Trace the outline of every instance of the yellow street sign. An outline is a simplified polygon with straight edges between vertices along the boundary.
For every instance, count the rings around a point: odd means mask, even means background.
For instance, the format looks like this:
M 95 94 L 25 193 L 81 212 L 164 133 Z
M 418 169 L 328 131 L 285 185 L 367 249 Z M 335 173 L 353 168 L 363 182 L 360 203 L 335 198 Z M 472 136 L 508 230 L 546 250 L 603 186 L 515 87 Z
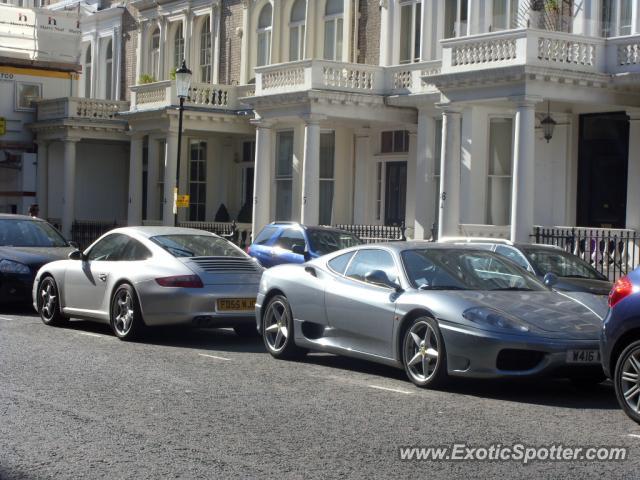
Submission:
M 0 117 L 0 136 L 5 135 L 6 133 L 6 120 L 4 117 Z
M 188 208 L 190 203 L 190 195 L 177 195 L 177 200 L 176 205 L 177 203 L 177 208 Z

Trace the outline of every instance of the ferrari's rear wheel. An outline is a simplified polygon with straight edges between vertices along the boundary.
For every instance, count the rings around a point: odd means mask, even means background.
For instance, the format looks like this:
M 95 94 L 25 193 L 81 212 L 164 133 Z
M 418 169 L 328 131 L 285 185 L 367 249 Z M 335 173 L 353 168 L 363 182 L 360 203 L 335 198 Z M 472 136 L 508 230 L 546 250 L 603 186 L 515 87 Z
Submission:
M 122 284 L 115 291 L 112 298 L 110 313 L 111 317 L 111 326 L 115 335 L 122 340 L 132 340 L 140 336 L 144 327 L 141 313 L 136 294 L 132 286 L 128 284 Z
M 44 324 L 52 326 L 59 326 L 64 324 L 69 320 L 61 313 L 60 308 L 59 295 L 57 285 L 53 277 L 47 276 L 41 282 L 38 291 L 38 304 L 40 317 Z
M 635 341 L 626 347 L 619 357 L 615 367 L 614 384 L 617 398 L 620 405 L 628 416 L 636 422 L 640 424 L 640 341 Z
M 421 317 L 413 320 L 405 331 L 403 339 L 403 361 L 406 373 L 410 380 L 419 387 L 435 388 L 444 384 L 448 377 L 447 373 L 445 348 L 443 339 L 437 323 L 432 317 Z
M 262 331 L 264 344 L 271 355 L 276 358 L 283 359 L 287 359 L 298 358 L 306 354 L 306 350 L 302 349 L 295 344 L 292 312 L 286 297 L 279 295 L 275 295 L 267 305 L 263 319 Z

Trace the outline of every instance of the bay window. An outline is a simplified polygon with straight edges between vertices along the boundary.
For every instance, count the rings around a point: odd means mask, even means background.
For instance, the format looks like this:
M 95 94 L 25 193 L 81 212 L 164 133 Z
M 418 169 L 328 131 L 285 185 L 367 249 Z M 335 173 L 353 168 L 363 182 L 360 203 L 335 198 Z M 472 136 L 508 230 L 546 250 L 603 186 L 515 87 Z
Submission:
M 160 80 L 159 68 L 160 60 L 160 33 L 158 28 L 156 28 L 153 33 L 151 37 L 150 50 L 150 57 L 149 74 L 156 79 Z
M 324 59 L 338 61 L 342 59 L 343 37 L 343 22 L 344 10 L 343 0 L 327 0 L 325 8 L 324 27 Z
M 640 15 L 634 11 L 634 0 L 603 0 L 602 8 L 603 28 L 603 37 L 610 37 L 630 35 L 636 33 L 634 26 L 634 15 Z M 635 10 L 640 10 L 637 6 Z
M 517 24 L 518 10 L 518 0 L 493 0 L 492 23 L 491 28 L 493 31 L 500 30 L 504 30 L 516 28 Z
M 291 12 L 289 28 L 289 60 L 293 61 L 304 59 L 305 31 L 306 7 L 305 0 L 296 0 L 292 8 Z
M 259 15 L 258 22 L 257 37 L 258 41 L 257 46 L 257 66 L 267 65 L 270 63 L 271 53 L 272 19 L 272 7 L 270 3 L 267 3 L 262 9 Z

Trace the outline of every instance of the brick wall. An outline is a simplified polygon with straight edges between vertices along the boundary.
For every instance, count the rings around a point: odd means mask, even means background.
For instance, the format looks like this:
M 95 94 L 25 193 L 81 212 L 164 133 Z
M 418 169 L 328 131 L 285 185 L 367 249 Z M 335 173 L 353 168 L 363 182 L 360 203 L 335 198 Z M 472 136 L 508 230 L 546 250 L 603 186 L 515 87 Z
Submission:
M 137 42 L 138 38 L 137 31 L 137 23 L 135 19 L 138 12 L 128 4 L 122 18 L 122 42 L 120 79 L 121 83 L 120 96 L 122 100 L 130 100 L 130 94 L 129 87 L 137 83 L 136 75 L 137 49 Z
M 358 33 L 358 63 L 363 63 L 375 65 L 379 65 L 380 45 L 381 19 L 380 4 L 379 0 L 359 0 L 359 7 L 360 15 Z
M 241 47 L 242 41 L 241 37 L 236 34 L 237 30 L 242 27 L 243 9 L 243 4 L 242 0 L 223 0 L 221 8 L 221 40 L 219 74 L 219 82 L 223 84 L 239 84 L 240 76 L 241 54 Z

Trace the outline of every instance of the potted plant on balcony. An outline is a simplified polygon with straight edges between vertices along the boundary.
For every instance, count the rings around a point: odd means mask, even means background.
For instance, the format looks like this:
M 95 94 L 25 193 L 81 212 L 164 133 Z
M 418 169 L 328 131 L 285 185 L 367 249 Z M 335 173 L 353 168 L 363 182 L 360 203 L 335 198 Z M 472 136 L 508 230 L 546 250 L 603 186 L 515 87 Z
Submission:
M 143 84 L 147 84 L 156 82 L 156 81 L 155 77 L 149 74 L 143 73 L 142 75 L 141 73 L 139 80 L 138 79 L 138 84 L 142 85 Z

